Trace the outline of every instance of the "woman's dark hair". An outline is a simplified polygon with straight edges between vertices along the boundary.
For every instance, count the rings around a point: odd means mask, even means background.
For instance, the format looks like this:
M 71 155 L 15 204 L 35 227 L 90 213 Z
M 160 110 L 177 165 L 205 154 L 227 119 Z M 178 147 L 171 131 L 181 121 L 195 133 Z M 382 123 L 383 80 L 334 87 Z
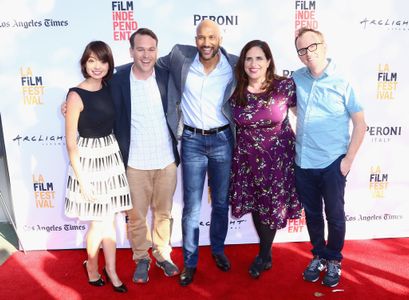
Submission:
M 109 66 L 107 74 L 104 76 L 103 80 L 105 81 L 111 78 L 114 70 L 114 61 L 111 49 L 108 44 L 102 41 L 91 41 L 86 47 L 84 51 L 80 60 L 81 71 L 85 79 L 90 77 L 86 70 L 86 64 L 88 60 L 92 53 L 100 60 L 105 63 L 107 62 Z
M 238 61 L 235 67 L 235 73 L 237 84 L 232 96 L 236 104 L 240 106 L 245 106 L 247 103 L 246 93 L 249 82 L 248 76 L 244 70 L 244 66 L 247 52 L 254 47 L 259 47 L 263 52 L 267 60 L 270 60 L 270 63 L 266 71 L 266 75 L 265 80 L 262 87 L 265 92 L 269 92 L 274 89 L 273 81 L 283 79 L 275 73 L 275 65 L 270 48 L 266 42 L 259 40 L 252 40 L 245 45 L 241 51 Z

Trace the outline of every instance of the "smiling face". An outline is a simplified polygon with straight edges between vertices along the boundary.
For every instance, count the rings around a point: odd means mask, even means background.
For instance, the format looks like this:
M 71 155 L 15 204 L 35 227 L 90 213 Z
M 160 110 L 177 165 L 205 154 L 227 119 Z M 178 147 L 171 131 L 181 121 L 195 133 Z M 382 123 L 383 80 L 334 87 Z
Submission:
M 244 65 L 244 70 L 247 75 L 250 82 L 264 82 L 266 77 L 267 69 L 271 61 L 267 59 L 265 54 L 260 47 L 255 46 L 255 47 L 250 48 L 247 52 L 245 56 Z
M 101 80 L 107 75 L 109 68 L 109 64 L 108 62 L 104 62 L 97 58 L 96 54 L 92 52 L 91 53 L 89 57 L 86 62 L 85 67 L 86 72 L 89 76 L 89 77 L 97 80 Z
M 134 62 L 133 71 L 135 75 L 138 79 L 145 79 L 151 75 L 155 64 L 157 59 L 157 43 L 155 39 L 148 35 L 144 35 L 136 34 L 134 38 L 134 47 L 130 49 L 130 54 Z
M 206 61 L 213 60 L 211 59 L 215 58 L 220 48 L 221 40 L 220 31 L 216 23 L 208 20 L 204 20 L 197 28 L 197 34 L 195 39 L 197 48 L 199 52 L 200 59 Z
M 326 56 L 326 46 L 324 42 L 321 37 L 317 34 L 313 32 L 307 31 L 298 38 L 296 42 L 296 46 L 297 50 L 310 47 L 311 45 L 316 44 L 316 50 L 313 51 L 307 50 L 305 55 L 299 56 L 302 63 L 311 70 L 319 70 L 325 68 L 327 63 Z M 310 48 L 315 48 L 314 46 Z

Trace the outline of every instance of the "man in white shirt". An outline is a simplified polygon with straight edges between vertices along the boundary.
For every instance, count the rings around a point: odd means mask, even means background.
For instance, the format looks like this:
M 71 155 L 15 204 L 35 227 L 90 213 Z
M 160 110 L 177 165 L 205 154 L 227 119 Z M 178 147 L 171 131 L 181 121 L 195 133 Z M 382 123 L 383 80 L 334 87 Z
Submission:
M 132 280 L 137 283 L 146 283 L 149 279 L 148 273 L 151 261 L 148 251 L 151 246 L 157 266 L 163 269 L 166 276 L 173 276 L 179 274 L 179 270 L 170 258 L 171 248 L 170 241 L 172 224 L 173 220 L 171 214 L 174 193 L 176 186 L 176 170 L 179 163 L 179 157 L 176 144 L 176 105 L 169 105 L 167 95 L 168 72 L 156 66 L 158 38 L 150 29 L 140 28 L 130 36 L 130 54 L 133 59 L 133 63 L 118 67 L 110 84 L 116 110 L 116 121 L 115 132 L 123 157 L 131 192 L 133 208 L 127 212 L 128 218 L 128 236 L 133 252 L 133 259 L 137 265 Z M 149 208 L 152 212 L 152 230 L 146 219 Z
M 210 239 L 212 254 L 217 266 L 223 271 L 229 271 L 230 263 L 224 252 L 224 242 L 227 234 L 228 224 L 228 193 L 234 134 L 233 122 L 231 118 L 231 108 L 228 102 L 234 88 L 234 82 L 233 67 L 237 61 L 237 57 L 229 54 L 220 46 L 221 40 L 220 30 L 217 24 L 209 20 L 204 20 L 197 26 L 196 46 L 176 45 L 168 55 L 158 60 L 158 65 L 169 70 L 168 98 L 180 105 L 184 122 L 181 150 L 184 209 L 182 213 L 182 224 L 184 267 L 180 277 L 180 285 L 185 286 L 192 283 L 198 260 L 198 253 L 200 210 L 206 171 L 208 175 L 212 204 L 210 231 Z

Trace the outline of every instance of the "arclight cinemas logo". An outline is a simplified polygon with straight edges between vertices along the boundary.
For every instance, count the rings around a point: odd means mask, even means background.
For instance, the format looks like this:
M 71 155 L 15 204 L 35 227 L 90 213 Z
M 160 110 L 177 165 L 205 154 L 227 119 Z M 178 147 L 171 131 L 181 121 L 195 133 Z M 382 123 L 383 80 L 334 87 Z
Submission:
M 18 134 L 11 140 L 19 146 L 21 146 L 27 144 L 36 144 L 44 146 L 56 146 L 65 145 L 65 136 L 60 135 L 38 134 L 33 134 L 29 135 L 23 134 Z
M 402 30 L 404 31 L 409 29 L 409 20 L 407 19 L 382 18 L 370 18 L 366 17 L 360 21 L 360 25 L 361 24 L 363 29 L 372 29 L 370 28 L 393 30 Z

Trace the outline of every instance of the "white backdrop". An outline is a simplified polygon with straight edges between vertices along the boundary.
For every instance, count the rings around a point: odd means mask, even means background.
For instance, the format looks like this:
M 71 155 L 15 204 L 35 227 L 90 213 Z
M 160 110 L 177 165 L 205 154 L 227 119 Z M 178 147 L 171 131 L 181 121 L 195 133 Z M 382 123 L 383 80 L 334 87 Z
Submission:
M 180 1 L 174 0 L 131 1 L 83 0 L 61 1 L 51 0 L 0 0 L 0 89 L 2 93 L 0 104 L 17 226 L 23 245 L 27 249 L 84 248 L 84 235 L 88 224 L 64 217 L 63 212 L 67 159 L 65 147 L 64 122 L 59 110 L 68 88 L 77 85 L 82 79 L 79 66 L 79 59 L 86 44 L 92 40 L 103 40 L 111 45 L 117 65 L 130 62 L 128 38 L 131 32 L 140 27 L 149 27 L 159 36 L 159 55 L 166 55 L 175 43 L 194 44 L 195 26 L 203 18 L 213 18 L 222 27 L 223 45 L 230 53 L 238 54 L 246 42 L 253 39 L 263 39 L 270 44 L 279 74 L 288 75 L 301 66 L 294 49 L 294 31 L 302 26 L 318 27 L 326 36 L 329 53 L 353 84 L 364 104 L 368 128 L 365 140 L 348 179 L 346 195 L 347 239 L 358 239 L 409 236 L 409 221 L 408 137 L 407 133 L 409 119 L 402 114 L 409 96 L 408 76 L 409 64 L 407 53 L 409 46 L 409 3 L 405 0 L 390 0 L 375 3 L 371 0 L 325 0 L 307 1 L 255 0 L 250 3 L 245 0 Z M 227 243 L 250 243 L 258 241 L 250 218 L 230 219 Z M 309 240 L 304 219 L 290 221 L 277 235 L 276 242 Z M 179 180 L 174 200 L 174 222 L 172 239 L 173 245 L 181 245 L 181 181 Z M 208 244 L 209 203 L 206 190 L 203 197 L 200 244 Z M 118 247 L 128 247 L 123 215 L 118 217 Z

